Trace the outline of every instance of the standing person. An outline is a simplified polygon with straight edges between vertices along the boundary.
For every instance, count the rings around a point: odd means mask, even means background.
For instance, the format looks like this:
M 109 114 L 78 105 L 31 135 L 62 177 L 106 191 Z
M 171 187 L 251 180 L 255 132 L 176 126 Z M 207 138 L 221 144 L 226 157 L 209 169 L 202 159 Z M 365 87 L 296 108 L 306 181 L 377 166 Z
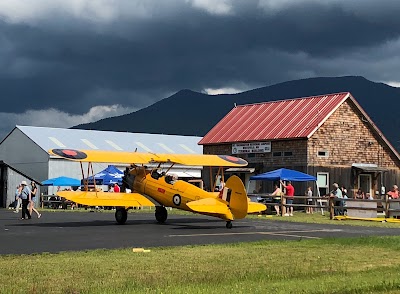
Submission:
M 337 206 L 340 208 L 334 208 L 334 215 L 343 215 L 343 203 L 342 198 L 343 198 L 341 189 L 339 189 L 339 185 L 336 183 L 333 184 L 333 189 L 331 192 L 331 196 L 333 196 L 336 198 L 335 201 L 335 206 Z
M 120 192 L 120 188 L 116 182 L 114 185 L 114 187 L 113 192 L 118 193 Z
M 36 200 L 37 188 L 36 184 L 33 180 L 31 183 L 31 198 L 29 208 L 29 212 L 31 216 L 33 210 L 37 215 L 38 218 L 42 217 L 41 216 L 41 214 L 36 210 L 35 205 Z
M 28 207 L 31 197 L 31 191 L 29 187 L 28 188 L 27 183 L 26 181 L 22 181 L 21 184 L 22 189 L 21 192 L 20 197 L 22 200 L 22 215 L 21 220 L 27 219 L 25 218 L 25 214 L 29 220 L 30 218 L 31 220 L 31 216 L 29 212 Z
M 307 205 L 312 205 L 313 205 L 313 201 L 312 196 L 313 196 L 312 189 L 311 187 L 308 187 L 306 193 L 307 198 L 308 196 L 307 201 Z M 313 214 L 313 207 L 309 206 L 307 208 L 307 209 L 306 213 Z
M 219 191 L 223 191 L 223 190 L 225 186 L 225 182 L 221 179 L 218 189 Z
M 293 205 L 294 195 L 295 191 L 293 185 L 292 187 L 291 181 L 287 181 L 287 186 L 284 182 L 280 181 L 282 185 L 285 189 L 287 198 L 286 199 L 286 204 L 288 205 L 288 209 L 289 213 L 285 213 L 284 216 L 293 216 L 293 208 L 292 203 Z
M 281 199 L 282 193 L 281 189 L 280 189 L 278 184 L 275 184 L 274 187 L 274 191 L 271 195 L 273 198 L 273 202 L 276 203 L 274 206 L 276 213 L 277 216 L 281 215 L 280 214 L 280 207 L 279 207 Z
M 14 213 L 19 213 L 19 210 L 21 206 L 21 200 L 20 195 L 22 190 L 22 186 L 20 185 L 18 185 L 15 192 L 15 208 Z
M 222 199 L 223 198 L 223 194 L 225 185 L 225 183 L 223 179 L 221 179 L 220 182 L 219 187 L 218 185 L 217 191 L 219 191 L 219 193 L 218 197 Z

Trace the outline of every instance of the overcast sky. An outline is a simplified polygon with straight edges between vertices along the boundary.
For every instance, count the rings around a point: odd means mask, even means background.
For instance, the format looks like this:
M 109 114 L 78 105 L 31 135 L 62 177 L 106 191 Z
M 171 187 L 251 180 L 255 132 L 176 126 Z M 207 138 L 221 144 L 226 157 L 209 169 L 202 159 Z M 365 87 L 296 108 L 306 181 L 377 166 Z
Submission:
M 394 0 L 148 0 L 0 0 L 0 90 L 2 101 L 0 112 L 0 140 L 16 125 L 67 127 L 138 110 L 183 89 L 211 93 L 233 93 L 295 79 L 322 76 L 360 75 L 374 81 L 400 86 L 400 1 Z

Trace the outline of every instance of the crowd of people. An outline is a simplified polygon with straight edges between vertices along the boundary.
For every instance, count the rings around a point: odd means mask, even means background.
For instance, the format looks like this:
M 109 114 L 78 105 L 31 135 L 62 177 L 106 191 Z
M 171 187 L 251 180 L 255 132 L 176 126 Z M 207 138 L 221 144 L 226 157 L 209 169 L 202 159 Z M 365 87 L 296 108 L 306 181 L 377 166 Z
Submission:
M 341 215 L 345 214 L 346 210 L 346 203 L 345 199 L 349 198 L 347 194 L 347 189 L 342 186 L 339 190 L 339 185 L 336 183 L 333 184 L 333 189 L 330 194 L 330 195 L 335 197 L 336 198 L 335 203 L 334 215 Z M 355 193 L 353 197 L 353 199 L 367 200 L 372 200 L 375 198 L 368 192 L 364 192 L 360 187 Z M 386 193 L 389 199 L 399 199 L 399 190 L 397 185 L 393 185 L 390 191 Z
M 282 214 L 284 216 L 293 216 L 293 203 L 295 190 L 290 181 L 281 181 L 274 184 L 273 192 L 269 195 L 272 203 L 271 208 L 273 207 L 274 212 L 277 216 Z M 334 211 L 335 215 L 344 215 L 346 212 L 346 199 L 350 198 L 357 199 L 371 200 L 375 198 L 369 193 L 365 193 L 361 188 L 356 191 L 353 196 L 348 195 L 348 192 L 345 186 L 341 186 L 337 183 L 333 183 L 331 191 L 327 194 L 322 196 L 331 196 L 335 197 L 335 207 Z M 307 214 L 313 214 L 314 210 L 313 206 L 315 202 L 313 197 L 313 192 L 311 187 L 307 187 L 305 192 L 306 202 L 306 208 L 305 210 Z M 400 198 L 398 186 L 394 184 L 391 189 L 387 194 L 390 199 L 398 199 Z M 285 195 L 286 201 L 286 212 L 282 213 L 281 209 L 282 197 Z M 254 190 L 255 193 L 259 193 L 260 189 L 258 191 Z
M 15 200 L 12 204 L 12 207 L 17 215 L 21 210 L 21 220 L 31 219 L 34 212 L 37 216 L 37 218 L 41 218 L 42 214 L 37 210 L 35 206 L 37 201 L 37 197 L 38 189 L 36 184 L 33 180 L 30 187 L 24 179 L 16 188 L 15 193 Z M 72 210 L 78 207 L 78 204 L 64 199 L 56 195 L 54 195 L 48 199 L 57 203 L 50 208 L 62 208 L 66 209 L 67 205 L 70 205 Z M 119 193 L 120 189 L 119 185 L 116 183 L 108 186 L 108 192 Z M 57 191 L 61 191 L 61 187 L 57 187 Z M 126 192 L 131 192 L 128 188 Z M 100 209 L 98 206 L 96 209 Z M 67 190 L 72 190 L 70 189 L 64 189 Z

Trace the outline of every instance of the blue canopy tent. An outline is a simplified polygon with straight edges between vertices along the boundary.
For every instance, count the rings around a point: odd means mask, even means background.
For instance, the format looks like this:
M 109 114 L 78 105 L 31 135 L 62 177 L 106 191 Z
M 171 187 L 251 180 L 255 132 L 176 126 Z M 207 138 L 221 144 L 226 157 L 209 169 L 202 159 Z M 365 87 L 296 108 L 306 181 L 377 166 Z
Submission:
M 316 184 L 316 188 L 318 195 L 320 198 L 320 194 L 318 186 L 317 178 L 308 174 L 293 170 L 283 168 L 271 171 L 250 177 L 250 180 L 260 180 L 281 181 L 279 180 L 286 181 L 303 182 L 310 181 L 314 181 Z M 321 204 L 322 200 L 318 200 Z M 323 213 L 323 209 L 321 209 L 322 215 Z
M 77 187 L 81 185 L 81 181 L 78 179 L 68 177 L 60 176 L 62 177 L 51 178 L 44 181 L 41 184 L 45 186 L 68 186 Z
M 268 172 L 250 177 L 250 180 L 269 180 L 274 181 L 281 180 L 300 181 L 300 182 L 307 181 L 316 181 L 316 177 L 297 171 L 283 168 L 282 168 L 280 169 L 279 169 Z
M 120 185 L 122 185 L 122 178 L 125 174 L 113 165 L 109 165 L 107 168 L 101 171 L 94 175 L 94 180 L 92 176 L 88 178 L 88 183 L 89 185 L 93 184 L 95 179 L 96 186 L 97 185 L 107 185 L 116 183 Z M 86 179 L 84 179 L 83 182 L 84 184 Z

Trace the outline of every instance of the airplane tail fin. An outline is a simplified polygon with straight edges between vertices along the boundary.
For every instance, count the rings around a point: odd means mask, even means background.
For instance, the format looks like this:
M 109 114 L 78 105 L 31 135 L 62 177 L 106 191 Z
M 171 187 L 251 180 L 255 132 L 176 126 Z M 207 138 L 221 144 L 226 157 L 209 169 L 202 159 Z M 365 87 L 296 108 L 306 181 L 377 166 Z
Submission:
M 226 182 L 226 188 L 222 196 L 225 201 L 229 202 L 229 207 L 235 219 L 240 219 L 245 218 L 248 212 L 248 200 L 246 191 L 242 181 L 238 176 L 232 175 Z

